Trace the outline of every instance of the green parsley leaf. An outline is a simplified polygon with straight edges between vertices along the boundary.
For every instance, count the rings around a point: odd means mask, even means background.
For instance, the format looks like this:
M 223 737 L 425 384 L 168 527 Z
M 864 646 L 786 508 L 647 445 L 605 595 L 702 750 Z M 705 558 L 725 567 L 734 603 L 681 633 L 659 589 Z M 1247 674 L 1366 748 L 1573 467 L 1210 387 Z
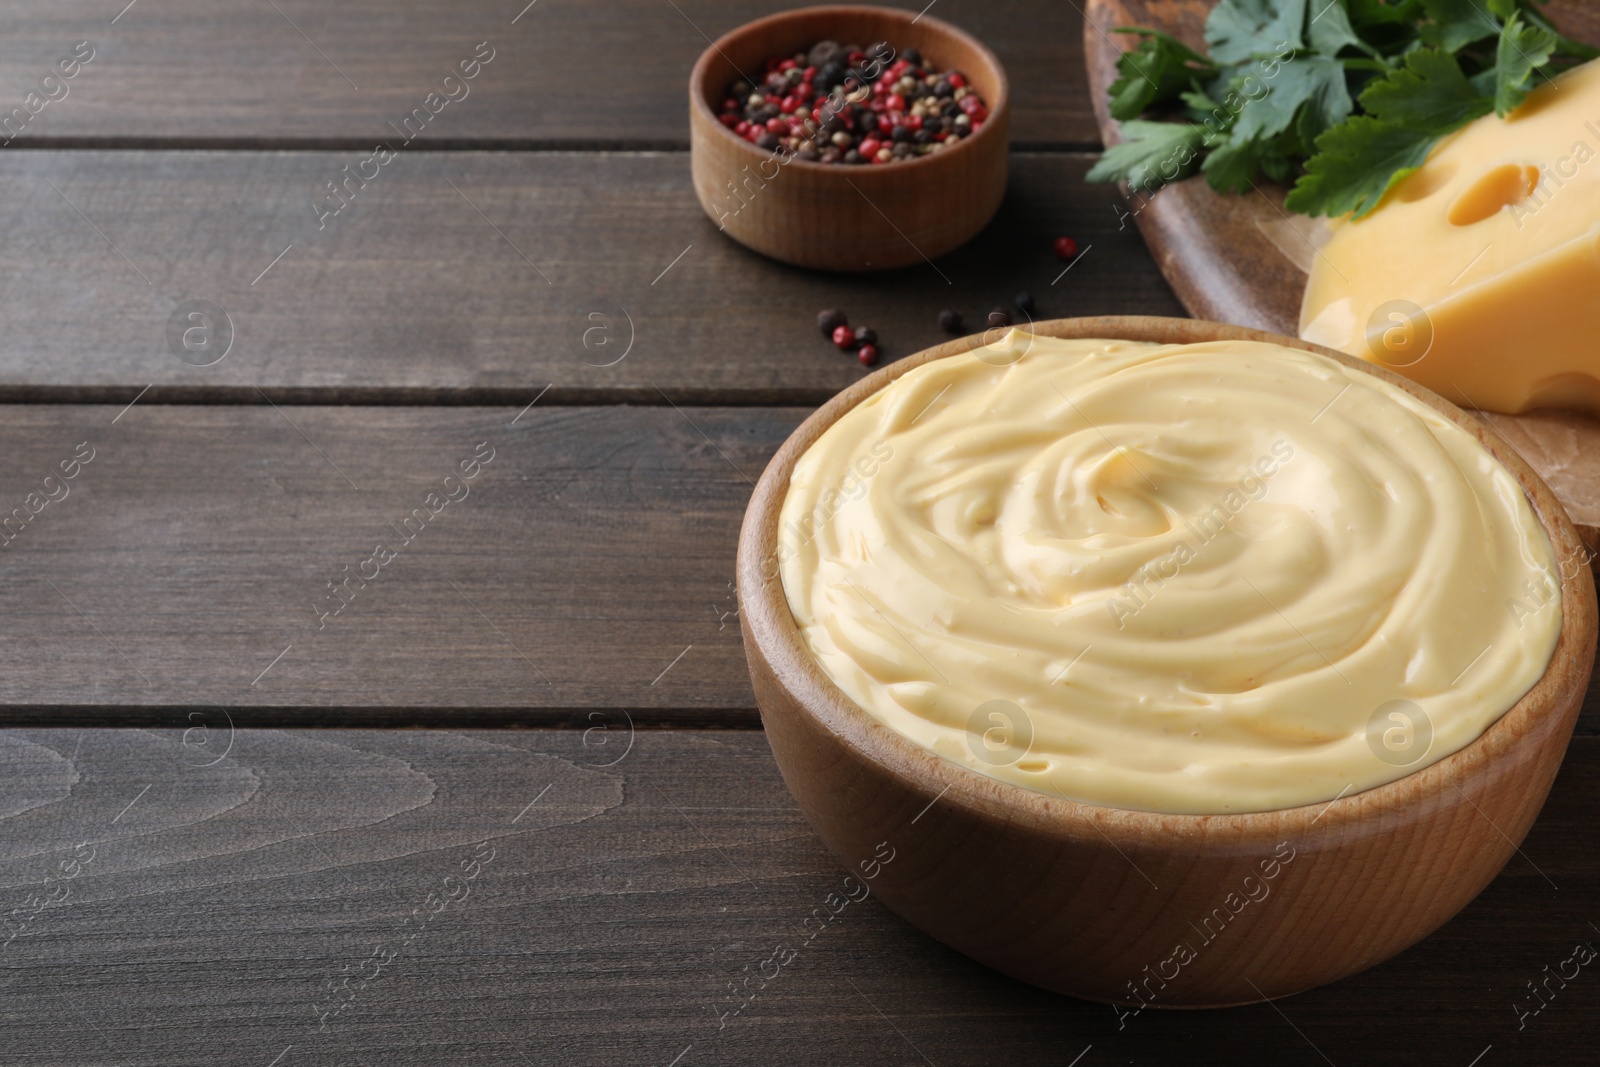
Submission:
M 1426 44 L 1453 52 L 1480 41 L 1497 35 L 1500 31 L 1499 22 L 1488 14 L 1483 5 L 1483 0 L 1422 0 L 1422 6 L 1433 22 L 1422 29 L 1422 40 Z
M 1306 56 L 1282 66 L 1276 78 L 1261 81 L 1266 94 L 1254 99 L 1244 97 L 1234 129 L 1235 139 L 1242 141 L 1272 137 L 1287 129 L 1304 108 L 1307 121 L 1302 130 L 1310 130 L 1308 140 L 1348 117 L 1353 112 L 1354 105 L 1348 90 L 1343 66 L 1337 60 L 1324 56 Z M 1247 79 L 1235 88 L 1237 94 Z
M 1457 59 L 1444 50 L 1423 48 L 1412 52 L 1406 58 L 1406 65 L 1369 84 L 1360 96 L 1360 105 L 1370 116 L 1415 128 L 1429 136 L 1441 136 L 1488 112 L 1489 103 L 1466 78 Z
M 1285 205 L 1291 210 L 1310 215 L 1339 215 L 1353 211 L 1358 218 L 1375 209 L 1385 193 L 1425 162 L 1436 136 L 1392 122 L 1386 122 L 1367 116 L 1356 116 L 1324 133 L 1317 142 L 1317 153 L 1307 164 L 1307 171 L 1290 192 Z
M 1110 88 L 1110 114 L 1120 121 L 1134 119 L 1153 105 L 1171 101 L 1193 85 L 1196 80 L 1212 77 L 1216 68 L 1211 62 L 1170 35 L 1157 31 L 1134 28 L 1119 28 L 1113 32 L 1140 34 L 1142 38 L 1136 48 L 1123 54 L 1118 62 L 1119 77 Z
M 1513 14 L 1502 29 L 1497 48 L 1496 74 L 1494 103 L 1496 111 L 1503 119 L 1527 97 L 1533 72 L 1548 63 L 1557 45 L 1557 35 L 1546 28 L 1525 24 L 1519 15 Z
M 1202 170 L 1211 186 L 1219 192 L 1240 193 L 1250 188 L 1260 168 L 1260 157 L 1265 149 L 1261 142 L 1229 142 L 1216 148 L 1208 154 L 1202 166 Z
M 1347 47 L 1353 47 L 1377 58 L 1379 53 L 1358 36 L 1352 26 L 1343 3 L 1338 0 L 1310 0 L 1313 16 L 1307 28 L 1308 43 L 1311 49 L 1323 56 L 1334 57 Z
M 1258 56 L 1273 54 L 1286 48 L 1296 50 L 1304 48 L 1303 37 L 1307 0 L 1221 0 L 1208 16 L 1205 28 L 1205 37 L 1213 61 L 1226 66 L 1241 63 Z
M 1298 159 L 1306 156 L 1305 143 L 1291 133 L 1287 133 L 1271 143 L 1259 161 L 1263 172 L 1272 181 L 1281 182 L 1290 178 L 1295 172 Z
M 1226 193 L 1241 193 L 1254 187 L 1258 172 L 1275 181 L 1282 181 L 1292 172 L 1294 164 L 1288 152 L 1300 149 L 1301 143 L 1293 133 L 1274 138 L 1261 138 L 1245 141 L 1237 138 L 1212 150 L 1207 156 L 1201 169 L 1213 189 Z
M 1185 114 L 1190 121 L 1204 126 L 1204 146 L 1209 148 L 1227 140 L 1237 119 L 1237 112 L 1231 110 L 1222 102 L 1215 100 L 1203 91 L 1196 90 L 1183 94 L 1181 98 L 1186 105 Z
M 1563 35 L 1551 24 L 1546 16 L 1535 8 L 1527 8 L 1522 13 L 1529 23 L 1554 32 L 1557 38 L 1558 58 L 1564 61 L 1574 61 L 1581 62 L 1600 58 L 1600 49 L 1573 40 Z
M 1088 181 L 1124 181 L 1134 190 L 1149 191 L 1198 171 L 1206 132 L 1203 127 L 1187 123 L 1136 121 L 1124 122 L 1120 129 L 1126 141 L 1107 149 L 1087 175 Z

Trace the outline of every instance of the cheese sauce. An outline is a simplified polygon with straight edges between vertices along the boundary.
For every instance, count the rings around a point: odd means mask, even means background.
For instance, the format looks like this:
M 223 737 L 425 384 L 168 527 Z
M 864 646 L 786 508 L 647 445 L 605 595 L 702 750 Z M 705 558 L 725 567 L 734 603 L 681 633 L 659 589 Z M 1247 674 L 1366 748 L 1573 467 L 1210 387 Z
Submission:
M 842 691 L 889 728 L 935 753 L 1008 782 L 1083 802 L 1170 813 L 1246 813 L 1323 802 L 1399 778 L 1470 744 L 1543 675 L 1560 630 L 1559 576 L 1548 539 L 1514 478 L 1469 434 L 1399 389 L 1315 354 L 1247 341 L 1165 346 L 1113 341 L 1059 341 L 1012 331 L 996 344 L 915 368 L 844 415 L 799 459 L 781 512 L 777 563 L 788 602 L 812 654 Z

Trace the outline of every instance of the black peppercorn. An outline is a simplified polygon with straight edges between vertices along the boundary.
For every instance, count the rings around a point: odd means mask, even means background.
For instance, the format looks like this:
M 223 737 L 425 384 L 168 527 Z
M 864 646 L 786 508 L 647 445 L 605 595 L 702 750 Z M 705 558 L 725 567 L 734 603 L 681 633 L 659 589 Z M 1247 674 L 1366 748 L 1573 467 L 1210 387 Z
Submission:
M 1012 325 L 1012 318 L 1009 312 L 1005 308 L 997 307 L 988 314 L 988 323 L 990 327 L 1005 327 Z
M 839 309 L 828 309 L 818 313 L 816 321 L 820 331 L 825 337 L 831 338 L 838 327 L 848 325 L 847 316 Z
M 939 327 L 945 332 L 954 335 L 962 333 L 964 325 L 963 318 L 959 311 L 947 308 L 939 311 L 938 320 Z
M 854 336 L 857 345 L 876 344 L 878 339 L 875 331 L 870 327 L 863 326 L 855 329 Z
M 1016 295 L 1014 302 L 1018 310 L 1031 317 L 1034 313 L 1036 309 L 1034 300 L 1030 293 L 1023 291 Z
M 830 63 L 834 62 L 839 58 L 841 50 L 839 43 L 832 40 L 823 40 L 812 46 L 807 56 L 808 65 L 817 68 L 819 72 Z

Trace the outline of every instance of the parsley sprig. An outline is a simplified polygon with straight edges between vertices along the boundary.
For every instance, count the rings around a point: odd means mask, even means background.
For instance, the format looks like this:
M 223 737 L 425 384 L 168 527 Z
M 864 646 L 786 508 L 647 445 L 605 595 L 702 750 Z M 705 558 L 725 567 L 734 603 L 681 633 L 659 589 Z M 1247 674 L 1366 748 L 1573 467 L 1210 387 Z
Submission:
M 1123 181 L 1143 193 L 1200 172 L 1220 192 L 1243 192 L 1263 178 L 1280 181 L 1298 178 L 1286 201 L 1289 209 L 1311 215 L 1364 215 L 1376 208 L 1386 192 L 1421 165 L 1438 139 L 1491 111 L 1505 117 L 1521 103 L 1533 86 L 1577 63 L 1600 57 L 1600 51 L 1561 36 L 1539 9 L 1540 0 L 1221 0 L 1207 17 L 1205 55 L 1158 30 L 1126 26 L 1115 31 L 1139 36 L 1139 44 L 1119 60 L 1119 77 L 1110 88 L 1110 114 L 1120 122 L 1124 142 L 1109 148 L 1088 175 L 1091 181 Z

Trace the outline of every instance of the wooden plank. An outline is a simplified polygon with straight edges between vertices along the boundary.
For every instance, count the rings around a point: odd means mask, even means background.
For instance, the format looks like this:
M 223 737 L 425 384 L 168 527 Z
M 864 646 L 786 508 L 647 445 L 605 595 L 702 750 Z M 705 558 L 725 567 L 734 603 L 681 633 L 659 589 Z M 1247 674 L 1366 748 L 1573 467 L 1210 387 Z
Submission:
M 1007 202 L 984 236 L 939 262 L 862 280 L 789 268 L 749 252 L 721 235 L 693 198 L 685 156 L 652 154 L 429 153 L 399 156 L 319 230 L 310 202 L 358 153 L 0 152 L 0 178 L 13 193 L 0 207 L 11 253 L 0 267 L 0 399 L 124 402 L 150 384 L 152 400 L 261 402 L 260 388 L 278 402 L 525 402 L 549 384 L 554 402 L 705 402 L 818 403 L 865 372 L 817 334 L 815 313 L 833 305 L 876 327 L 887 359 L 943 341 L 936 315 L 946 305 L 963 309 L 976 330 L 988 310 L 1029 289 L 1043 317 L 1120 312 L 1182 314 L 1110 187 L 1082 184 L 1088 156 L 1018 156 Z M 233 349 L 211 367 L 205 354 L 178 356 L 170 329 L 198 299 L 223 306 L 234 331 Z M 1050 247 L 1057 234 L 1074 233 L 1086 251 L 1068 274 Z
M 584 724 L 593 710 L 624 708 L 647 719 L 684 725 L 755 722 L 731 584 L 737 531 L 752 487 L 773 451 L 806 414 L 805 409 L 668 407 L 388 408 L 161 406 L 142 400 L 132 406 L 0 405 L 7 446 L 0 464 L 0 641 L 0 724 L 182 724 L 191 711 L 224 706 L 244 724 Z M 445 478 L 480 451 L 480 441 L 494 458 L 448 502 Z M 79 453 L 94 452 L 69 481 L 43 479 Z M 1600 727 L 1598 684 L 1582 729 Z M 373 552 L 380 542 L 398 555 L 382 563 Z
M 19 0 L 0 17 L 0 103 L 14 108 L 78 41 L 89 41 L 96 54 L 67 85 L 68 96 L 48 104 L 23 129 L 15 144 L 144 144 L 230 146 L 354 144 L 367 147 L 418 106 L 485 41 L 493 57 L 466 86 L 467 96 L 442 107 L 424 135 L 434 145 L 687 147 L 687 85 L 689 69 L 708 41 L 745 22 L 786 7 L 771 0 L 614 0 L 602 9 L 558 0 L 467 0 L 447 5 L 360 0 L 331 6 L 308 0 L 279 0 L 274 4 L 216 5 L 200 0 L 139 0 L 113 20 L 125 1 L 107 4 L 83 0 Z M 1082 76 L 1082 16 L 1075 6 L 945 0 L 930 14 L 957 23 L 990 44 L 1007 66 L 1015 92 L 1013 137 L 1023 143 L 1097 144 Z M 925 2 L 890 2 L 917 11 Z
M 1134 1017 L 1024 987 L 966 961 L 900 921 L 871 898 L 852 904 L 811 941 L 800 922 L 843 885 L 844 870 L 823 851 L 783 788 L 759 732 L 638 731 L 620 761 L 579 732 L 241 731 L 203 735 L 220 752 L 179 731 L 35 730 L 0 733 L 0 915 L 17 934 L 0 951 L 7 1060 L 34 1065 L 415 1065 L 462 1062 L 665 1065 L 882 1063 L 957 1065 L 1102 1063 L 1401 1064 L 1479 1063 L 1584 1063 L 1600 989 L 1582 970 L 1537 1014 L 1518 1019 L 1531 1003 L 1527 983 L 1557 972 L 1579 942 L 1593 942 L 1600 878 L 1589 834 L 1600 775 L 1600 739 L 1576 742 L 1540 821 L 1496 883 L 1435 936 L 1366 974 L 1274 1004 L 1220 1012 L 1144 1012 Z M 730 987 L 755 974 L 780 944 L 798 953 L 739 1015 L 725 1018 Z
M 792 409 L 621 408 L 383 408 L 165 407 L 141 401 L 132 407 L 34 405 L 0 408 L 7 446 L 0 464 L 0 521 L 11 518 L 0 553 L 0 722 L 183 722 L 189 710 L 223 704 L 251 723 L 583 722 L 595 708 L 647 709 L 684 723 L 754 719 L 732 588 L 735 536 L 754 477 L 805 411 Z M 46 474 L 92 449 L 71 480 L 45 483 Z M 484 453 L 493 456 L 467 483 L 447 478 Z

